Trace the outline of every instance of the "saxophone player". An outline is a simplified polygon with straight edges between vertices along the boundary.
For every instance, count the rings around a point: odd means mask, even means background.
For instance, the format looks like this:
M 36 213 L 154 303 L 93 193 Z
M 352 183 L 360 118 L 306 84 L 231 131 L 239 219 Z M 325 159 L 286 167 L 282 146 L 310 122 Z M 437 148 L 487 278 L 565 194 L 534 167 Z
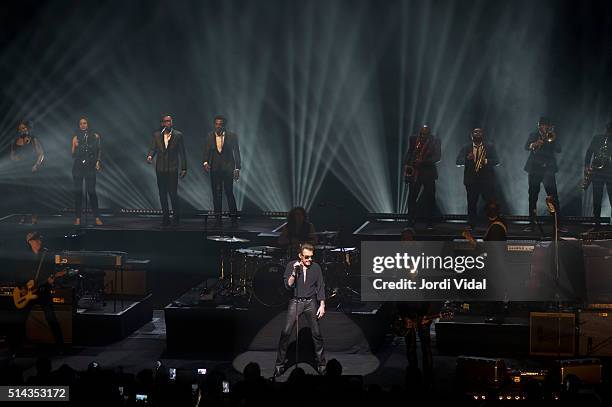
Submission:
M 481 196 L 485 202 L 490 202 L 495 200 L 495 184 L 494 167 L 500 164 L 498 158 L 494 145 L 484 141 L 484 132 L 482 128 L 474 128 L 471 133 L 471 142 L 465 145 L 459 152 L 456 161 L 456 166 L 464 166 L 464 175 L 463 182 L 465 186 L 467 195 L 468 221 L 469 228 L 474 228 L 476 224 L 478 200 Z
M 584 190 L 588 187 L 588 183 L 592 181 L 593 187 L 593 215 L 597 226 L 600 220 L 604 184 L 606 186 L 609 203 L 612 184 L 612 165 L 610 165 L 612 160 L 611 156 L 612 150 L 612 121 L 607 123 L 605 134 L 597 135 L 593 137 L 585 155 L 585 181 L 583 185 Z
M 437 178 L 437 174 L 436 163 L 440 161 L 441 155 L 441 140 L 433 135 L 428 125 L 423 125 L 419 130 L 418 135 L 409 137 L 409 148 L 404 158 L 404 166 L 403 170 L 405 179 L 409 187 L 408 202 L 409 225 L 415 226 L 417 215 L 417 199 L 421 190 L 423 190 L 421 202 L 425 206 L 427 222 L 427 229 L 433 229 L 432 218 L 433 211 L 435 204 L 435 182 Z
M 531 221 L 525 231 L 532 231 L 537 222 L 537 202 L 541 184 L 543 184 L 547 195 L 552 197 L 554 204 L 558 212 L 560 207 L 558 195 L 555 175 L 558 169 L 555 155 L 561 152 L 561 148 L 557 138 L 554 128 L 550 119 L 546 117 L 541 117 L 538 122 L 537 131 L 530 133 L 524 147 L 529 153 L 524 169 L 528 174 L 529 215 Z M 566 229 L 559 227 L 558 231 L 566 232 Z

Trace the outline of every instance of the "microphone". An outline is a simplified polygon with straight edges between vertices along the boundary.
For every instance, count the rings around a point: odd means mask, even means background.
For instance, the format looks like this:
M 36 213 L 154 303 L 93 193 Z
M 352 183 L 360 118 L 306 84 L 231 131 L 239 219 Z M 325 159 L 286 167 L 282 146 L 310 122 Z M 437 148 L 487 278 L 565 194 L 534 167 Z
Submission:
M 546 204 L 548 211 L 550 214 L 554 214 L 556 213 L 556 209 L 554 201 L 552 197 L 553 196 L 548 195 L 546 198 Z

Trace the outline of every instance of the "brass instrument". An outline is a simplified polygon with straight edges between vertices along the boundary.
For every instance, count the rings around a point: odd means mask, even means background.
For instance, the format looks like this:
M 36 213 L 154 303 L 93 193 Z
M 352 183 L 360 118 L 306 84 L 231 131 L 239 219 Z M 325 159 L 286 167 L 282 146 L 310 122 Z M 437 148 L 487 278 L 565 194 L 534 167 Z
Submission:
M 475 157 L 475 172 L 477 173 L 484 167 L 486 159 L 486 147 L 484 143 L 484 141 L 481 146 L 483 148 L 478 148 L 477 153 L 478 157 Z
M 415 148 L 405 168 L 405 180 L 407 183 L 416 178 L 417 171 L 415 167 L 416 163 L 423 161 L 424 158 L 427 152 L 428 140 L 424 140 L 420 135 L 417 139 Z
M 593 159 L 591 165 L 585 172 L 585 174 L 581 184 L 581 189 L 585 190 L 588 188 L 592 181 L 593 172 L 604 169 L 609 165 L 612 159 L 610 155 L 608 144 L 608 137 L 606 137 L 605 141 Z
M 539 150 L 544 144 L 545 143 L 552 143 L 556 141 L 557 136 L 554 127 L 550 127 L 544 134 L 540 134 L 540 138 L 537 142 L 533 143 L 536 146 L 532 149 L 536 151 Z
M 545 134 L 543 137 L 543 140 L 549 143 L 551 143 L 555 141 L 557 136 L 554 130 L 554 127 L 551 127 Z

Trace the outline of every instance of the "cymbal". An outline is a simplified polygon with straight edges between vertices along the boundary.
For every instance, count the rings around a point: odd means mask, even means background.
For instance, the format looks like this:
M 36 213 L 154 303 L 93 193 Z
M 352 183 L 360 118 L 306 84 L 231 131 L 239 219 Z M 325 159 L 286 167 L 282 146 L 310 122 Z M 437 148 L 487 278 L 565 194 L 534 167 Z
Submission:
M 333 252 L 351 252 L 357 250 L 357 248 L 353 247 L 345 247 L 343 248 L 341 247 L 330 250 Z
M 326 250 L 335 249 L 336 247 L 337 246 L 327 245 L 317 245 L 316 244 L 315 249 L 320 250 Z
M 313 233 L 316 235 L 325 236 L 334 236 L 338 234 L 338 232 L 336 231 L 323 231 L 321 232 L 317 232 Z
M 208 236 L 207 239 L 209 240 L 226 243 L 245 243 L 250 241 L 251 240 L 236 237 L 234 236 L 225 236 L 215 235 L 213 236 Z
M 272 246 L 267 246 L 263 245 L 265 246 L 259 246 L 249 247 L 248 249 L 256 251 L 260 251 L 267 252 L 276 251 L 280 250 L 280 248 Z

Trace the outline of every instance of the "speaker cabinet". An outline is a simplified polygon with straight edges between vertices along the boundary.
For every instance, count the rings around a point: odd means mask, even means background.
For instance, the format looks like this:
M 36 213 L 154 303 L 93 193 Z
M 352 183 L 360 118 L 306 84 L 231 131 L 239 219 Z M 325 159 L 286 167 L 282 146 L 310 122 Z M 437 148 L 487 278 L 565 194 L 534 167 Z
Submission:
M 576 340 L 575 331 L 575 314 L 562 312 L 561 313 L 545 312 L 530 312 L 530 354 L 540 356 L 574 356 Z

